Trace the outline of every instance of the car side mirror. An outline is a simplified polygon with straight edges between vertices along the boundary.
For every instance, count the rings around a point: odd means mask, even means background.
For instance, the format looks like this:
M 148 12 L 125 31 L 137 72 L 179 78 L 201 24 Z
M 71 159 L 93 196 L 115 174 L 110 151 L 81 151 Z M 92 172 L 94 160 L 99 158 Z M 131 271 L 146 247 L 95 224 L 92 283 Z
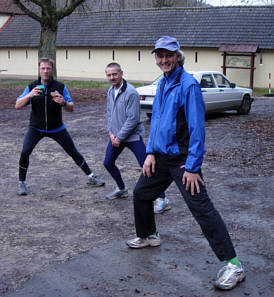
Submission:
M 237 87 L 236 86 L 236 84 L 234 83 L 230 83 L 230 87 L 233 88 Z

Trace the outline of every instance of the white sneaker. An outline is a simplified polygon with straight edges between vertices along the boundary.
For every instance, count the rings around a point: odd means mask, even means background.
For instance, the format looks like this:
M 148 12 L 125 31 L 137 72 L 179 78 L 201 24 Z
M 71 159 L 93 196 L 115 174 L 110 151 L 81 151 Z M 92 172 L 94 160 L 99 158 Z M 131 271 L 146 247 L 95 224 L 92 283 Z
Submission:
M 127 198 L 128 196 L 128 189 L 126 188 L 121 190 L 118 188 L 112 192 L 111 193 L 106 195 L 105 198 L 109 200 L 111 200 L 119 198 Z
M 88 176 L 88 179 L 87 184 L 88 184 L 95 187 L 100 187 L 105 185 L 105 184 L 104 180 L 103 180 L 97 176 L 93 174 L 94 175 Z
M 222 290 L 230 290 L 237 286 L 237 284 L 245 280 L 245 273 L 242 267 L 240 268 L 233 264 L 229 263 L 222 268 L 221 268 L 217 275 L 217 279 L 215 282 L 214 286 L 219 289 Z
M 149 246 L 153 247 L 160 246 L 161 242 L 160 236 L 158 232 L 156 232 L 156 234 L 151 235 L 145 238 L 136 237 L 136 238 L 129 240 L 126 243 L 129 247 L 138 249 L 141 248 L 147 247 Z
M 154 202 L 154 213 L 158 214 L 161 213 L 162 213 L 167 210 L 171 209 L 170 205 L 169 204 L 169 200 L 166 198 L 157 198 Z
M 17 194 L 21 196 L 26 195 L 28 194 L 26 185 L 25 181 L 19 181 L 18 184 L 18 189 Z

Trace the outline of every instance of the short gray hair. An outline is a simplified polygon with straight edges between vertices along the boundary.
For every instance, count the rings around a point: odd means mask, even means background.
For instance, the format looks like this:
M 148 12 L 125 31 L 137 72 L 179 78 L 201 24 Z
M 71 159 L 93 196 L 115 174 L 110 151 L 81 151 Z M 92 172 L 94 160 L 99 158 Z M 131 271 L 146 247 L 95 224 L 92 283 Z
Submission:
M 183 67 L 185 60 L 185 56 L 183 51 L 179 50 L 175 52 L 178 53 L 176 54 L 181 56 L 181 58 L 178 62 L 179 66 L 182 66 Z
M 121 67 L 118 63 L 114 62 L 109 63 L 106 67 L 105 70 L 108 68 L 116 68 L 119 72 L 122 71 Z

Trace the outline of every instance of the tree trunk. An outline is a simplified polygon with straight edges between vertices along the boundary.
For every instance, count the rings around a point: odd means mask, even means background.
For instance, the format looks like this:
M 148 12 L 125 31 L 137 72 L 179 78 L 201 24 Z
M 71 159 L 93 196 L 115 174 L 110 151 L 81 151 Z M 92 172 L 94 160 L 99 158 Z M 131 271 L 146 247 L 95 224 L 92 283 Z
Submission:
M 48 26 L 41 26 L 40 41 L 40 45 L 38 53 L 38 59 L 45 57 L 50 58 L 56 61 L 56 41 L 57 31 L 58 25 L 56 25 L 54 29 Z M 56 62 L 54 65 L 53 73 L 53 77 L 56 79 L 57 77 Z

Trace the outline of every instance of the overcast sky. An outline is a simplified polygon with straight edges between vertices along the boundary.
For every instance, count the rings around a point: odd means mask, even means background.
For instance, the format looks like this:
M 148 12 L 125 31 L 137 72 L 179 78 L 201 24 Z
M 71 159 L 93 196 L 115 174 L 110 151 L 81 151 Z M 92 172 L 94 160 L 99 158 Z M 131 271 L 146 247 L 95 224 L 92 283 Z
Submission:
M 243 5 L 243 1 L 240 0 L 206 0 L 207 3 L 216 6 L 222 6 L 239 5 Z M 262 5 L 271 4 L 271 0 L 251 0 L 249 1 L 244 1 L 245 3 L 248 2 L 249 2 L 249 5 Z M 272 5 L 273 3 L 274 1 L 272 1 Z

